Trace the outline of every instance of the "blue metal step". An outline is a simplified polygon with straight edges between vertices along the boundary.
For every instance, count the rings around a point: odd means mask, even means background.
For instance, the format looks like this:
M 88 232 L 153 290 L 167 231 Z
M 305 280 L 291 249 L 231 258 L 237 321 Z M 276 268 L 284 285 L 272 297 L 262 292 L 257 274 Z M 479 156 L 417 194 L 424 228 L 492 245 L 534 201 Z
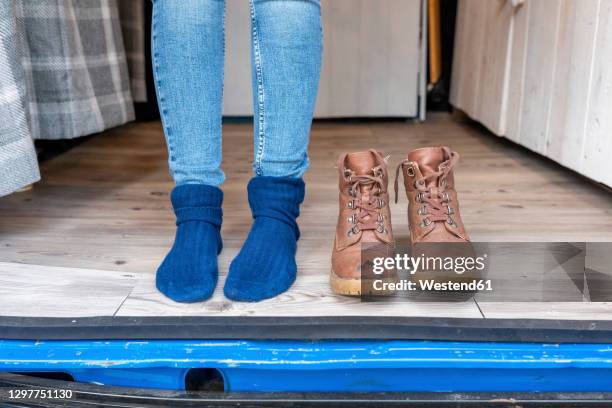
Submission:
M 0 340 L 0 372 L 62 372 L 70 374 L 76 381 L 116 386 L 179 390 L 184 390 L 188 373 L 194 369 L 216 370 L 222 378 L 224 390 L 230 392 L 567 392 L 612 392 L 612 344 L 577 344 L 380 340 L 322 340 L 318 341 L 278 340 L 152 340 L 148 341 L 120 340 L 99 341 L 73 340 L 36 341 L 32 340 Z

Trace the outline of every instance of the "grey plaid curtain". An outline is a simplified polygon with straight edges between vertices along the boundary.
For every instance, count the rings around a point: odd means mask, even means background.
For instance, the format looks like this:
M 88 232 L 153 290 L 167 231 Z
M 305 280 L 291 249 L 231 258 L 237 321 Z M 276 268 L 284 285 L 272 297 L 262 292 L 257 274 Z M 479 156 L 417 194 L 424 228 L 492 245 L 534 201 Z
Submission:
M 10 0 L 0 0 L 0 196 L 8 194 L 20 188 L 36 181 L 40 178 L 35 150 L 27 122 L 25 100 L 25 84 L 21 62 L 20 48 L 18 46 L 22 41 L 16 28 L 14 2 Z
M 118 0 L 0 0 L 0 197 L 39 179 L 38 167 L 32 139 L 67 139 L 92 134 L 134 120 L 134 112 L 130 78 L 135 78 L 133 88 L 140 100 L 146 100 L 146 88 L 144 80 L 144 11 L 137 8 L 143 5 L 142 0 L 122 0 L 122 12 L 127 18 L 121 25 Z M 124 44 L 124 33 L 129 36 L 131 76 Z
M 129 72 L 132 97 L 135 102 L 147 102 L 147 96 L 146 70 L 145 51 L 145 9 L 144 0 L 120 0 L 119 5 L 119 12 L 127 61 Z
M 14 0 L 16 4 L 17 29 L 24 34 L 22 65 L 24 69 L 27 93 L 26 105 L 28 109 L 32 137 L 42 139 L 62 139 L 73 138 L 98 132 L 134 119 L 133 104 L 118 9 L 117 0 Z

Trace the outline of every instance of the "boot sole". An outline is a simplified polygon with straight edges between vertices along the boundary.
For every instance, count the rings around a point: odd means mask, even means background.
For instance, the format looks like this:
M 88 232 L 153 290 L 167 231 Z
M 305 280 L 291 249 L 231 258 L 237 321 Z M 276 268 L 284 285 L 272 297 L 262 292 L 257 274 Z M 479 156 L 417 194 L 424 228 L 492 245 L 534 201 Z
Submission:
M 357 296 L 361 295 L 361 279 L 349 279 L 341 278 L 335 274 L 335 272 L 331 269 L 330 278 L 330 285 L 333 292 L 340 295 Z
M 332 291 L 336 294 L 350 296 L 358 296 L 362 295 L 362 279 L 348 279 L 339 277 L 332 269 L 330 275 L 330 284 Z M 374 291 L 367 291 L 364 295 L 370 295 L 375 294 L 381 296 L 394 294 L 392 292 Z M 380 279 L 384 282 L 389 283 L 395 283 L 399 280 L 396 278 L 388 278 L 386 279 Z M 374 280 L 364 280 L 368 287 L 372 287 Z

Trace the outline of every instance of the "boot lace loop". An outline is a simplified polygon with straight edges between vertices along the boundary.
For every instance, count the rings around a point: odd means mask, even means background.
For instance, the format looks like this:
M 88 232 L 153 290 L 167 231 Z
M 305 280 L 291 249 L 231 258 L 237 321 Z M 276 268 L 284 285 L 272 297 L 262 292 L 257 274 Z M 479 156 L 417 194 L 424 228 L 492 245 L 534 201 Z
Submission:
M 442 221 L 446 222 L 450 225 L 455 225 L 452 217 L 453 211 L 449 204 L 451 198 L 449 194 L 446 190 L 447 184 L 447 178 L 450 172 L 459 160 L 459 154 L 456 152 L 452 152 L 447 148 L 443 148 L 448 159 L 439 165 L 437 171 L 431 173 L 426 176 L 417 178 L 414 182 L 414 186 L 417 191 L 417 201 L 423 204 L 419 210 L 419 214 L 425 216 L 422 223 L 426 226 L 433 222 Z M 395 201 L 397 204 L 398 196 L 398 185 L 399 173 L 403 166 L 411 164 L 409 160 L 405 158 L 396 168 L 394 187 L 395 197 Z M 429 181 L 436 180 L 433 186 L 427 187 Z
M 349 220 L 354 226 L 348 231 L 349 235 L 358 233 L 365 230 L 376 230 L 381 233 L 385 231 L 383 223 L 384 218 L 380 210 L 385 207 L 387 203 L 380 196 L 383 191 L 383 186 L 382 171 L 378 168 L 374 168 L 374 175 L 356 175 L 349 169 L 349 181 L 352 183 L 348 191 L 353 199 L 352 204 L 353 214 Z M 370 193 L 365 201 L 362 193 L 363 187 L 370 187 Z

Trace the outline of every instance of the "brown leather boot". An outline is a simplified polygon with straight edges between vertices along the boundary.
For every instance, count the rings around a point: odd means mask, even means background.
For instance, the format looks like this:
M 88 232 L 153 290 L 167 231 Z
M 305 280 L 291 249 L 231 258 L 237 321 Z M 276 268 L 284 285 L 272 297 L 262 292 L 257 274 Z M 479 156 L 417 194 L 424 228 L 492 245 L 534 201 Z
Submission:
M 427 147 L 414 150 L 408 153 L 407 159 L 400 163 L 396 169 L 395 190 L 395 199 L 397 203 L 399 169 L 402 168 L 405 189 L 408 200 L 408 217 L 411 243 L 428 242 L 468 242 L 469 238 L 461 219 L 454 180 L 453 169 L 459 159 L 458 153 L 450 151 L 449 147 Z
M 331 283 L 332 290 L 336 293 L 346 295 L 362 295 L 362 288 L 366 286 L 362 280 L 387 279 L 389 275 L 379 276 L 366 275 L 366 268 L 362 268 L 362 250 L 367 247 L 372 248 L 387 257 L 390 245 L 393 241 L 389 204 L 387 163 L 380 153 L 374 150 L 343 154 L 338 159 L 339 183 L 339 214 L 332 256 Z
M 411 151 L 405 160 L 399 164 L 396 170 L 395 191 L 397 201 L 399 169 L 402 169 L 405 189 L 408 200 L 408 218 L 410 230 L 410 249 L 413 257 L 423 256 L 433 259 L 441 259 L 475 257 L 475 253 L 461 218 L 455 185 L 453 170 L 459 159 L 458 153 L 452 151 L 447 147 L 427 147 Z M 428 280 L 439 282 L 470 282 L 481 278 L 480 272 L 474 269 L 464 270 L 460 273 L 442 268 L 438 265 L 429 270 L 419 269 L 411 275 L 411 281 Z

